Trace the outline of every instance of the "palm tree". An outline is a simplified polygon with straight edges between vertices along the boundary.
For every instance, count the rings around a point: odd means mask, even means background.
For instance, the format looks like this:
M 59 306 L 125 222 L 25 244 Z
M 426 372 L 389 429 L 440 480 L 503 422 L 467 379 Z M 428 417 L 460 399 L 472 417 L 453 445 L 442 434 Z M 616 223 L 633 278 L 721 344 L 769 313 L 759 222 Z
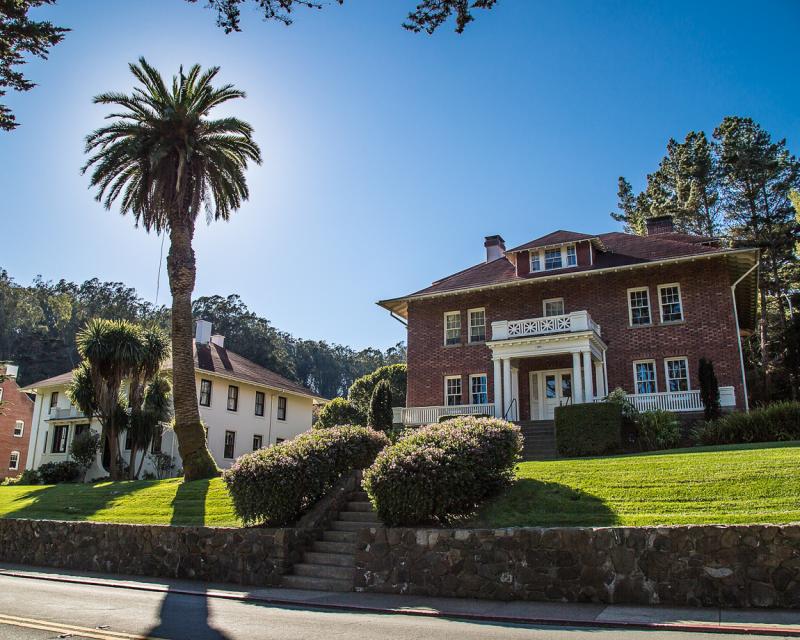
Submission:
M 195 385 L 191 299 L 195 281 L 196 268 L 192 242 L 197 217 L 203 207 L 208 220 L 227 220 L 249 195 L 244 173 L 249 161 L 261 163 L 260 150 L 252 138 L 252 126 L 236 118 L 208 119 L 209 112 L 215 107 L 245 94 L 228 84 L 215 89 L 211 84 L 220 69 L 216 67 L 204 71 L 196 64 L 184 75 L 182 67 L 169 89 L 159 72 L 141 58 L 129 68 L 140 84 L 131 94 L 105 93 L 94 98 L 95 103 L 114 105 L 123 111 L 106 116 L 114 121 L 86 137 L 86 152 L 92 154 L 82 171 L 92 169 L 91 186 L 99 189 L 96 198 L 108 208 L 120 197 L 121 214 L 132 214 L 136 224 L 159 233 L 170 233 L 168 273 L 172 297 L 173 388 L 175 412 L 175 429 L 186 480 L 209 478 L 219 473 L 208 450 L 205 431 L 200 420 Z

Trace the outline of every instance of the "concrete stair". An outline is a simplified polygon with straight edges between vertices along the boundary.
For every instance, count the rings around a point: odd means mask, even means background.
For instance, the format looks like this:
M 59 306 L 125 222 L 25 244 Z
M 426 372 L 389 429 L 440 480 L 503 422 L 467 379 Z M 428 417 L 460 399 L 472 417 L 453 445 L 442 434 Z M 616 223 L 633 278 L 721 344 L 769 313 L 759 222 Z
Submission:
M 282 583 L 284 587 L 299 589 L 333 591 L 352 591 L 354 579 L 353 575 L 355 550 L 358 531 L 365 527 L 381 526 L 365 492 L 356 490 L 349 496 L 345 509 L 340 511 L 319 540 L 314 541 L 310 550 L 304 553 L 303 561 L 293 566 L 293 573 L 283 576 Z
M 550 460 L 558 457 L 557 453 L 554 422 L 551 420 L 539 420 L 535 421 L 523 421 L 517 422 L 521 429 L 524 438 L 523 449 L 523 460 Z

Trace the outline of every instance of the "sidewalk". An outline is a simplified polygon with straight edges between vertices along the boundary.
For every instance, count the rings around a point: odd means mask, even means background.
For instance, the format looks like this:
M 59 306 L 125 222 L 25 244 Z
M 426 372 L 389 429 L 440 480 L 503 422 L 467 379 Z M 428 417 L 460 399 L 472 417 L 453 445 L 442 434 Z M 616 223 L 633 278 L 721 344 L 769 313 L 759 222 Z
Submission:
M 113 576 L 104 574 L 29 567 L 0 563 L 0 574 L 13 577 L 97 585 L 118 588 L 258 602 L 279 606 L 355 612 L 442 617 L 476 621 L 580 627 L 655 629 L 691 632 L 731 633 L 796 637 L 800 638 L 800 611 L 777 610 L 656 607 L 616 605 L 525 602 L 508 602 L 415 596 L 309 591 L 275 588 L 247 588 L 236 585 L 203 583 L 194 581 L 139 577 Z

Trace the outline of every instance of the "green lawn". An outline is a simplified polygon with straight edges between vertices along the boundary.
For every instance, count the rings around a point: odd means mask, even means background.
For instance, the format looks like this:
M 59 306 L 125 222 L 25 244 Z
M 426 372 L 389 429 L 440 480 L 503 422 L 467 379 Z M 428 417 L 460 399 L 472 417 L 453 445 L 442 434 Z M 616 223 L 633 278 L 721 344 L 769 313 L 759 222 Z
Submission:
M 66 520 L 83 520 L 124 523 L 227 526 L 240 526 L 228 494 L 221 479 L 217 479 L 184 483 L 180 480 L 104 482 L 93 484 L 66 484 L 46 486 L 0 486 L 0 517 Z
M 789 442 L 695 448 L 645 454 L 523 463 L 519 466 L 517 483 L 507 492 L 488 503 L 469 524 L 488 527 L 577 525 L 584 526 L 725 523 L 783 523 L 800 521 L 800 442 Z

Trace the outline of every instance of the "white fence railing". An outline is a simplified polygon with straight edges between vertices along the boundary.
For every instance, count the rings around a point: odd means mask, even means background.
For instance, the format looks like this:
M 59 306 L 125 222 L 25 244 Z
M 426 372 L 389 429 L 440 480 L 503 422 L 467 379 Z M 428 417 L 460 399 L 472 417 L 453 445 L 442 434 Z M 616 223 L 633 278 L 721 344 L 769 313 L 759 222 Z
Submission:
M 498 321 L 492 323 L 492 340 L 501 340 L 522 337 L 588 331 L 593 331 L 600 335 L 600 327 L 591 318 L 587 311 L 577 311 L 568 314 L 510 321 Z
M 76 406 L 72 406 L 67 408 L 60 408 L 54 407 L 49 410 L 49 420 L 64 420 L 85 418 L 84 414 Z
M 640 411 L 646 411 L 658 409 L 673 412 L 681 412 L 702 411 L 704 407 L 701 399 L 699 389 L 682 392 L 663 392 L 643 394 L 629 394 L 626 398 Z M 720 406 L 725 407 L 735 407 L 735 389 L 731 386 L 726 387 L 720 387 Z
M 451 406 L 439 406 L 396 408 L 393 411 L 394 415 L 393 418 L 395 423 L 409 425 L 418 425 L 436 423 L 444 416 L 465 415 L 484 415 L 495 416 L 495 405 L 486 403 L 488 404 L 455 405 Z

